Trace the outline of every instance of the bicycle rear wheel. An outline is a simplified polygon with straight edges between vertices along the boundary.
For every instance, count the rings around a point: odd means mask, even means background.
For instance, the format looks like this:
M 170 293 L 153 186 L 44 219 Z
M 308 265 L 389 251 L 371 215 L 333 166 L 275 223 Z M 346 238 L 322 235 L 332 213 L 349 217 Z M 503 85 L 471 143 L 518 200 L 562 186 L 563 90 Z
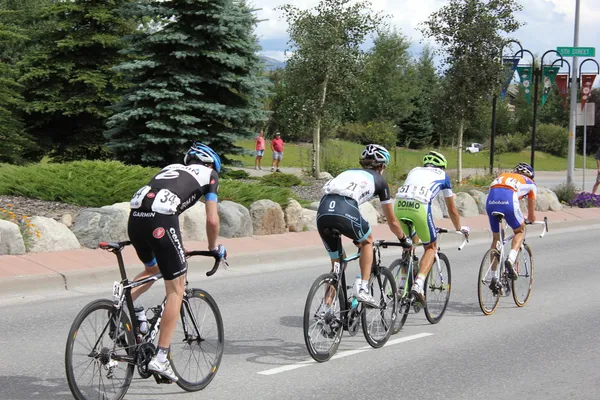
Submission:
M 523 248 L 519 253 L 515 267 L 518 277 L 516 280 L 512 281 L 513 300 L 518 307 L 523 307 L 527 302 L 530 296 L 534 278 L 534 268 L 531 248 L 526 244 L 524 244 Z
M 398 314 L 396 320 L 392 333 L 395 334 L 401 331 L 407 319 L 410 308 L 410 304 L 406 296 L 402 296 L 405 294 L 405 286 L 408 286 L 409 278 L 407 277 L 402 284 L 402 272 L 407 275 L 406 266 L 404 271 L 402 271 L 402 265 L 403 259 L 397 259 L 388 267 L 396 283 L 398 295 L 398 301 L 397 310 Z M 411 288 L 407 288 L 408 292 Z
M 497 279 L 501 279 L 503 267 L 500 262 L 500 253 L 495 249 L 489 249 L 485 254 L 482 260 L 479 271 L 478 280 L 478 297 L 480 308 L 485 315 L 491 315 L 496 309 L 499 303 L 500 296 L 496 289 L 491 289 L 493 276 L 492 267 L 494 261 L 497 265 L 497 271 L 495 275 L 497 275 Z
M 365 338 L 370 345 L 375 348 L 379 348 L 385 345 L 393 331 L 396 319 L 397 295 L 397 287 L 393 276 L 389 269 L 384 267 L 377 267 L 371 277 L 369 283 L 369 289 L 371 294 L 379 304 L 379 308 L 372 308 L 363 306 L 362 310 L 361 319 L 363 331 Z
M 437 324 L 442 318 L 445 312 L 450 297 L 451 289 L 451 272 L 449 260 L 444 253 L 438 253 L 439 262 L 435 261 L 429 273 L 426 278 L 424 285 L 424 293 L 425 301 L 424 310 L 427 320 L 432 324 Z
M 328 273 L 320 276 L 313 284 L 308 294 L 304 310 L 303 327 L 304 338 L 307 349 L 312 358 L 319 362 L 323 362 L 327 361 L 335 354 L 340 343 L 343 332 L 343 325 L 341 315 L 341 306 L 338 293 L 339 282 L 335 279 L 334 275 Z M 327 307 L 326 298 L 330 305 Z
M 222 358 L 224 346 L 224 331 L 222 317 L 215 300 L 206 291 L 199 289 L 189 289 L 183 300 L 179 319 L 172 339 L 170 355 L 172 368 L 178 377 L 177 385 L 187 391 L 191 392 L 203 389 L 212 381 L 218 369 Z
M 129 318 L 125 312 L 121 312 L 119 328 L 116 323 L 118 310 L 114 309 L 113 302 L 107 299 L 100 299 L 92 302 L 85 306 L 79 313 L 72 324 L 66 344 L 65 357 L 66 374 L 69 387 L 74 397 L 79 400 L 102 398 L 110 400 L 119 400 L 124 397 L 130 385 L 134 370 L 133 357 L 135 350 L 136 343 Z

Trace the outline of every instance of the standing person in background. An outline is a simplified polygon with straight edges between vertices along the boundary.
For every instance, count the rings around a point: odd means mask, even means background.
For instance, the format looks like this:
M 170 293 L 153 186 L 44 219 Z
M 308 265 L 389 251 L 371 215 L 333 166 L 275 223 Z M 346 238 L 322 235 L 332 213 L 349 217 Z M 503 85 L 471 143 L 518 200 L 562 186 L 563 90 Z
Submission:
M 592 190 L 592 194 L 596 194 L 596 192 L 598 188 L 600 185 L 600 148 L 599 148 L 595 156 L 597 163 L 597 169 L 598 169 L 596 181 L 594 185 Z
M 280 163 L 282 159 L 284 150 L 284 143 L 279 132 L 277 132 L 274 139 L 271 142 L 271 149 L 273 152 L 273 158 L 271 171 L 280 172 Z
M 255 169 L 262 169 L 261 163 L 265 148 L 265 140 L 263 135 L 263 131 L 261 130 L 255 140 L 256 159 L 255 160 Z

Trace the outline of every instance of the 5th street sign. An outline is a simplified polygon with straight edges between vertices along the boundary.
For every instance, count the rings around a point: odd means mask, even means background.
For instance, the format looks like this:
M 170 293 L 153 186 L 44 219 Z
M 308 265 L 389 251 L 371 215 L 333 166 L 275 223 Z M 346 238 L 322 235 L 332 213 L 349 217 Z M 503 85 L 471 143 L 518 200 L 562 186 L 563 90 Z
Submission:
M 557 47 L 557 51 L 561 56 L 566 57 L 595 57 L 595 48 L 591 47 Z

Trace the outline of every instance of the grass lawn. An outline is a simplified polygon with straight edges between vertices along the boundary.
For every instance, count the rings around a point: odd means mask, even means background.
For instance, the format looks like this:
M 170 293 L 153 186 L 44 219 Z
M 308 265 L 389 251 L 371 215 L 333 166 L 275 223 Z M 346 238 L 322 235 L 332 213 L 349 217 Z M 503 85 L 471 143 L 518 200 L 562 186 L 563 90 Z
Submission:
M 329 160 L 342 164 L 354 164 L 358 167 L 358 157 L 364 146 L 354 143 L 336 140 L 331 140 L 323 143 L 323 165 Z M 285 147 L 284 157 L 281 165 L 287 167 L 310 168 L 312 149 L 310 144 L 287 143 Z M 392 166 L 401 170 L 406 171 L 420 164 L 426 150 L 413 150 L 402 148 L 391 149 L 392 157 Z M 536 170 L 551 171 L 567 170 L 567 159 L 536 151 L 535 166 Z M 530 162 L 530 151 L 523 151 L 519 153 L 505 153 L 494 156 L 495 167 L 510 168 L 522 161 Z M 489 150 L 473 154 L 463 152 L 463 168 L 470 168 L 485 169 L 489 167 Z M 456 150 L 452 148 L 443 148 L 439 150 L 446 156 L 450 169 L 456 168 L 457 158 Z M 245 156 L 233 156 L 237 160 L 242 161 L 245 166 L 254 166 L 254 154 Z M 254 150 L 254 140 L 236 141 L 237 145 L 249 150 Z M 272 153 L 268 145 L 263 160 L 263 165 L 270 165 Z M 596 168 L 596 163 L 593 155 L 587 157 L 587 168 Z M 583 155 L 577 155 L 575 168 L 581 168 L 583 164 Z

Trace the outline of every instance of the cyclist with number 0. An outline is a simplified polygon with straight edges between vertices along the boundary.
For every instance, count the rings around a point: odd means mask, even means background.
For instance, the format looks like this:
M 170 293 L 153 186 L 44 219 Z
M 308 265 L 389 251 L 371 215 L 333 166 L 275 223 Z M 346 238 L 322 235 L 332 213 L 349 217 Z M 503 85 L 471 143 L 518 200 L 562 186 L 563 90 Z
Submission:
M 514 232 L 511 250 L 505 262 L 505 266 L 509 272 L 509 276 L 512 280 L 516 280 L 518 276 L 515 267 L 516 258 L 524 238 L 525 223 L 519 202 L 521 198 L 527 196 L 528 202 L 528 221 L 535 221 L 535 207 L 537 187 L 533 180 L 535 175 L 532 167 L 526 163 L 519 163 L 512 172 L 502 173 L 491 183 L 487 201 L 486 208 L 493 237 L 491 248 L 495 249 L 500 239 L 500 221 L 491 213 L 498 212 L 503 214 L 506 221 Z M 497 260 L 493 260 L 492 267 L 489 273 L 494 275 L 497 268 Z M 491 275 L 490 281 L 495 278 Z
M 461 226 L 460 216 L 456 207 L 450 179 L 445 170 L 447 166 L 447 161 L 441 153 L 435 151 L 431 151 L 424 156 L 422 167 L 416 167 L 410 171 L 403 185 L 398 190 L 396 197 L 395 215 L 399 220 L 406 219 L 412 221 L 413 232 L 408 232 L 415 243 L 420 240 L 425 250 L 420 262 L 418 275 L 411 289 L 411 293 L 420 304 L 425 304 L 424 287 L 425 280 L 434 262 L 437 249 L 437 233 L 431 210 L 431 204 L 440 191 L 443 193 L 448 210 L 449 216 L 456 230 L 466 235 L 470 232 L 470 228 L 466 226 Z M 400 288 L 404 287 L 407 272 L 404 268 L 401 272 L 400 282 L 396 285 Z M 401 222 L 403 229 L 408 230 L 405 223 Z
M 370 144 L 362 151 L 359 162 L 363 169 L 353 169 L 345 171 L 326 183 L 323 189 L 324 195 L 321 200 L 317 214 L 317 228 L 323 242 L 332 260 L 332 265 L 339 260 L 339 254 L 343 254 L 343 249 L 338 249 L 337 239 L 329 233 L 333 228 L 352 240 L 361 249 L 359 262 L 362 276 L 361 284 L 357 298 L 359 302 L 372 307 L 378 307 L 378 304 L 369 292 L 368 286 L 373 258 L 373 237 L 371 228 L 360 212 L 359 206 L 374 197 L 378 196 L 390 229 L 400 241 L 403 247 L 408 249 L 412 247 L 412 242 L 403 232 L 399 223 L 394 214 L 389 187 L 386 180 L 382 175 L 390 160 L 390 154 L 382 145 Z
M 218 174 L 221 168 L 220 158 L 210 147 L 200 143 L 194 143 L 184 156 L 183 164 L 172 164 L 165 167 L 146 185 L 136 192 L 130 203 L 131 210 L 128 225 L 128 234 L 138 256 L 145 266 L 145 270 L 136 276 L 135 281 L 161 273 L 164 277 L 167 300 L 162 319 L 157 352 L 148 365 L 148 369 L 161 375 L 174 382 L 178 380 L 167 358 L 171 341 L 179 315 L 184 291 L 186 268 L 186 258 L 181 236 L 178 216 L 193 205 L 204 195 L 206 210 L 206 228 L 209 248 L 220 260 L 226 257 L 225 246 L 215 244 L 219 233 L 219 221 L 217 201 L 218 183 Z M 131 294 L 134 301 L 151 287 L 152 282 L 133 289 Z M 143 315 L 143 307 L 136 305 L 136 312 L 139 318 Z

